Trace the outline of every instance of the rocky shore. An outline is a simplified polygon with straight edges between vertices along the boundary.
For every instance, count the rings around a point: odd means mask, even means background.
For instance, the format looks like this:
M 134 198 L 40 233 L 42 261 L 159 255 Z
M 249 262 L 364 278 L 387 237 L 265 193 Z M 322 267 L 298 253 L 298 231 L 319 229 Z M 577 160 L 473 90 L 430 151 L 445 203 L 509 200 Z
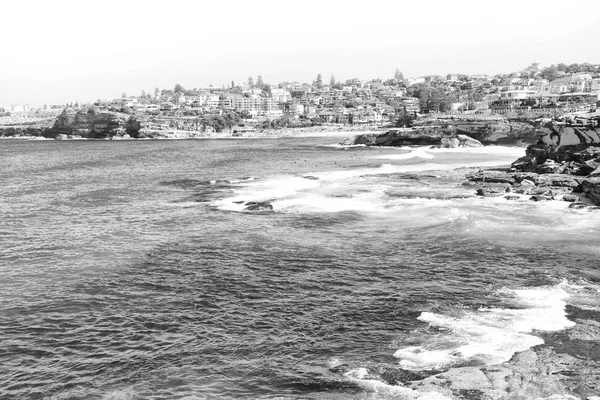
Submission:
M 369 146 L 399 146 L 422 145 L 443 146 L 448 147 L 448 140 L 457 139 L 462 143 L 450 143 L 449 147 L 464 146 L 467 139 L 473 145 L 478 142 L 482 145 L 513 145 L 524 146 L 536 142 L 538 134 L 536 129 L 539 119 L 543 115 L 537 114 L 518 114 L 506 116 L 490 115 L 455 115 L 441 116 L 433 115 L 414 121 L 412 127 L 391 129 L 382 134 L 373 134 L 359 135 L 344 143 L 350 145 L 356 145 L 361 144 Z
M 89 139 L 108 139 L 112 140 L 127 139 L 183 139 L 206 138 L 224 138 L 233 136 L 230 128 L 218 133 L 212 128 L 201 125 L 197 117 L 172 117 L 138 114 L 134 115 L 110 111 L 99 111 L 92 108 L 88 110 L 65 109 L 58 115 L 47 116 L 43 118 L 14 119 L 0 122 L 0 138 L 24 139 L 29 138 L 42 138 L 62 140 Z M 236 134 L 235 137 L 268 137 L 342 135 L 347 132 L 368 132 L 381 131 L 381 126 L 353 125 L 325 125 L 320 126 L 297 128 L 268 129 Z
M 510 200 L 516 200 L 528 195 L 530 200 L 536 201 L 559 200 L 572 202 L 571 208 L 589 207 L 589 201 L 596 206 L 600 206 L 600 115 L 596 114 L 578 115 L 573 115 L 553 120 L 547 119 L 541 120 L 537 129 L 538 141 L 527 147 L 525 156 L 515 161 L 508 171 L 489 170 L 467 175 L 468 184 L 477 186 L 477 193 L 482 196 L 503 196 Z M 581 202 L 584 194 L 588 202 Z

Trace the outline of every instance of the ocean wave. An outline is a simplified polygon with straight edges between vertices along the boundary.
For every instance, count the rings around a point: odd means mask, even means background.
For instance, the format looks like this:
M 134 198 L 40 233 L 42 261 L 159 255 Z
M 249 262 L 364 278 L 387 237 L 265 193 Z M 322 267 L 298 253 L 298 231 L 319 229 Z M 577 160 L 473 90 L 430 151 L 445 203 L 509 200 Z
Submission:
M 382 159 L 397 160 L 408 160 L 415 159 L 428 160 L 432 160 L 436 157 L 420 149 L 404 154 L 394 154 L 377 156 L 376 158 Z
M 377 393 L 376 399 L 391 399 L 389 398 L 408 400 L 451 400 L 449 398 L 440 393 L 434 392 L 423 392 L 399 385 L 392 385 L 381 381 L 375 377 L 371 376 L 367 368 L 360 368 L 352 369 L 343 375 L 349 380 L 356 383 L 364 390 Z
M 473 310 L 458 310 L 453 314 L 449 315 L 430 312 L 423 312 L 418 319 L 441 333 L 432 336 L 418 345 L 401 348 L 394 353 L 401 367 L 409 370 L 438 369 L 474 361 L 487 365 L 497 364 L 507 361 L 516 353 L 544 343 L 543 339 L 533 332 L 538 331 L 551 332 L 573 327 L 575 323 L 567 319 L 565 308 L 570 295 L 565 288 L 565 283 L 556 286 L 520 289 L 503 289 L 498 293 L 504 296 L 506 302 L 514 308 L 484 308 Z

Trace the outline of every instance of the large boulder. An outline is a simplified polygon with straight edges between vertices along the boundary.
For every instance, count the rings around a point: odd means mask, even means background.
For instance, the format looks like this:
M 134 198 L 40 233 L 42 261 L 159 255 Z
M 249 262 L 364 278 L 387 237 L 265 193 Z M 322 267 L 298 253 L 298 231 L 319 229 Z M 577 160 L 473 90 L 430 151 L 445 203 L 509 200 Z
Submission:
M 600 205 L 600 178 L 596 177 L 591 177 L 593 178 L 588 178 L 583 180 L 581 184 L 583 191 L 588 198 L 596 205 Z
M 418 145 L 440 145 L 442 136 L 443 136 L 441 131 L 434 129 L 406 128 L 399 128 L 397 129 L 392 129 L 376 137 L 373 144 L 375 146 L 395 146 Z

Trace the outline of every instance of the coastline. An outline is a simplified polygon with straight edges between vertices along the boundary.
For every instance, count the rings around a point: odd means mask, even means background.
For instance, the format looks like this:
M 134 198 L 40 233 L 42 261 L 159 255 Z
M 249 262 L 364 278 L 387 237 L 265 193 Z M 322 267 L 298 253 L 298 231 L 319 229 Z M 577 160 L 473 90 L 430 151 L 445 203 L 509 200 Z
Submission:
M 297 137 L 350 137 L 355 135 L 381 133 L 388 129 L 387 127 L 375 126 L 316 126 L 305 128 L 290 128 L 276 129 L 245 133 L 235 135 L 231 132 L 207 133 L 196 134 L 190 135 L 190 131 L 167 131 L 166 134 L 171 136 L 161 136 L 150 138 L 146 137 L 142 138 L 126 137 L 117 136 L 102 138 L 85 138 L 75 135 L 57 138 L 52 138 L 41 136 L 0 136 L 0 140 L 64 140 L 68 141 L 77 140 L 122 140 L 126 141 L 147 140 L 185 140 L 240 139 L 253 139 L 272 138 L 270 139 Z

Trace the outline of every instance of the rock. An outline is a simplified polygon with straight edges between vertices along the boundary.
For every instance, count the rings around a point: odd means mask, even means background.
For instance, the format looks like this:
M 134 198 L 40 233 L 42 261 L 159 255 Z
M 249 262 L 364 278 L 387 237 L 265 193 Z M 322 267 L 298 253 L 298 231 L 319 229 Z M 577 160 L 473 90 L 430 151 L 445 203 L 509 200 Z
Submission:
M 530 200 L 535 201 L 547 201 L 552 200 L 552 198 L 551 196 L 539 195 L 535 195 L 531 197 Z
M 590 177 L 600 176 L 600 165 L 597 167 L 591 172 L 589 174 Z
M 511 167 L 516 169 L 519 170 L 523 170 L 524 168 L 529 166 L 538 164 L 538 160 L 537 157 L 531 155 L 527 155 L 525 156 L 520 158 L 515 161 L 511 164 Z
M 600 205 L 600 177 L 594 177 L 588 178 L 583 180 L 581 185 L 583 191 L 588 198 L 596 205 Z
M 373 145 L 375 144 L 375 140 L 378 135 L 379 134 L 363 134 L 355 136 L 352 140 L 345 139 L 342 143 L 339 144 L 346 145 Z
M 529 190 L 528 194 L 540 196 L 546 196 L 551 197 L 551 190 L 550 188 L 546 186 L 541 186 L 543 187 L 535 187 Z
M 484 187 L 477 189 L 477 195 L 481 196 L 490 197 L 494 197 L 503 196 L 506 192 L 506 186 L 484 186 Z
M 473 367 L 452 368 L 447 371 L 433 375 L 424 379 L 410 383 L 409 387 L 420 392 L 435 392 L 440 393 L 450 398 L 479 400 L 500 399 L 564 399 L 574 400 L 579 398 L 573 395 L 573 389 L 564 382 L 564 377 L 561 373 L 567 365 L 577 363 L 577 359 L 569 355 L 557 354 L 550 350 L 544 349 L 537 355 L 532 349 L 517 354 L 508 362 L 493 366 L 477 368 Z
M 310 176 L 306 175 L 308 176 L 303 176 L 304 179 L 313 180 L 319 180 L 319 178 L 314 176 Z
M 442 137 L 440 140 L 441 144 L 441 148 L 457 148 L 460 146 L 460 142 L 457 138 L 449 137 Z
M 473 174 L 469 174 L 466 176 L 468 180 L 476 182 L 495 183 L 502 183 L 515 184 L 517 181 L 514 174 L 496 171 L 483 171 Z
M 571 194 L 566 195 L 562 196 L 562 200 L 564 201 L 571 202 L 579 202 L 580 199 L 579 196 L 573 195 Z
M 466 135 L 462 134 L 458 134 L 457 137 L 459 144 L 460 147 L 481 147 L 483 146 L 481 142 Z
M 509 200 L 519 200 L 520 198 L 520 196 L 516 195 L 508 195 L 503 197 L 506 199 Z
M 53 137 L 57 139 L 64 138 L 64 135 L 78 135 L 83 138 L 109 138 L 117 135 L 122 136 L 125 132 L 125 123 L 130 116 L 126 114 L 106 111 L 97 113 L 92 110 L 86 112 L 81 110 L 77 111 L 70 109 L 65 109 L 57 118 L 53 126 L 44 135 L 48 137 Z
M 579 202 L 575 202 L 569 205 L 570 210 L 571 209 L 584 209 L 593 210 L 600 209 L 600 207 L 598 207 L 588 203 Z
M 537 168 L 537 172 L 543 174 L 559 174 L 563 172 L 564 168 L 565 167 L 561 164 L 560 164 L 553 160 L 546 160 L 544 163 Z
M 263 201 L 265 202 L 247 202 L 244 211 L 260 211 L 273 210 L 273 208 L 272 204 L 268 201 Z
M 569 187 L 575 190 L 580 187 L 580 182 L 582 179 L 573 177 L 573 176 L 561 174 L 538 174 L 534 175 L 530 174 L 527 174 L 522 177 L 525 179 L 533 181 L 536 185 L 541 186 Z

